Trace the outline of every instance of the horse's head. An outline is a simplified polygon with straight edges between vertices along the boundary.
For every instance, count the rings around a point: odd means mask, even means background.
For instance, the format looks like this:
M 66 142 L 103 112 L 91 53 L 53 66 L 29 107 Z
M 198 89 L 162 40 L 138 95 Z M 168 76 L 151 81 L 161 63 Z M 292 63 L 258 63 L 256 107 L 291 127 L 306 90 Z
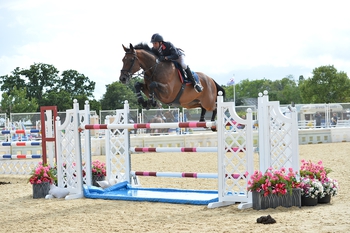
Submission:
M 141 67 L 140 66 L 137 56 L 136 52 L 132 44 L 130 42 L 130 48 L 127 48 L 123 45 L 122 45 L 124 49 L 125 53 L 125 55 L 123 59 L 122 58 L 123 66 L 121 72 L 121 74 L 119 78 L 120 82 L 124 84 L 128 83 L 134 73 L 140 70 Z
M 163 114 L 165 116 L 166 120 L 166 122 L 175 122 L 175 118 L 173 112 L 169 110 L 167 111 Z

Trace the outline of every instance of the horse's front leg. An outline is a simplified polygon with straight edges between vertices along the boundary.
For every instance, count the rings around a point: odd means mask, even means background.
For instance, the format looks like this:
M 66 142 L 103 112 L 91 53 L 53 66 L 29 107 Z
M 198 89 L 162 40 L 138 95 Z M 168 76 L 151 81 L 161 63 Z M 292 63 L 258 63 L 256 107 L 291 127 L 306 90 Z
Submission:
M 138 103 L 142 105 L 145 108 L 147 108 L 147 101 L 145 101 L 141 93 L 141 92 L 144 88 L 144 83 L 138 82 L 136 82 L 134 86 L 135 88 L 136 94 L 138 101 Z

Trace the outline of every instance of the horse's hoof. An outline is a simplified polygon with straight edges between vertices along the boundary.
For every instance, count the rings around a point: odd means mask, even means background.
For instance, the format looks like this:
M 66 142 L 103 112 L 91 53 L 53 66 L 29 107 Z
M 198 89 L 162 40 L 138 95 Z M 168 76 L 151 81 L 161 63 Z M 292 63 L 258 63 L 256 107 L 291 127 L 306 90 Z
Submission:
M 153 103 L 152 101 L 152 106 L 155 107 L 157 106 L 157 104 L 155 100 Z
M 215 132 L 218 130 L 216 130 L 216 126 L 212 126 L 211 129 L 214 133 Z

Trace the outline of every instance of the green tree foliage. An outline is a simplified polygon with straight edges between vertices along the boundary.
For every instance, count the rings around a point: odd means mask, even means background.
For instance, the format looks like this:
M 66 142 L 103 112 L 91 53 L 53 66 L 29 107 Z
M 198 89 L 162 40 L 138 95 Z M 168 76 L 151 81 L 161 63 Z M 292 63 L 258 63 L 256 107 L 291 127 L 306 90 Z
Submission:
M 45 93 L 44 96 L 42 103 L 43 105 L 41 106 L 57 106 L 57 110 L 60 111 L 65 111 L 68 109 L 72 109 L 73 105 L 73 102 L 71 98 L 70 99 L 70 94 L 63 90 L 57 91 L 59 92 L 52 91 Z
M 34 64 L 28 69 L 21 69 L 17 67 L 10 76 L 8 75 L 0 76 L 1 91 L 9 94 L 15 85 L 19 89 L 27 88 L 26 98 L 29 100 L 36 100 L 38 104 L 37 112 L 40 111 L 40 106 L 52 106 L 56 105 L 61 112 L 72 108 L 73 99 L 77 99 L 81 107 L 83 107 L 85 101 L 89 99 L 89 97 L 93 97 L 93 92 L 95 88 L 95 82 L 91 81 L 85 75 L 81 74 L 74 70 L 63 71 L 61 77 L 58 75 L 59 71 L 54 66 L 42 63 Z
M 89 78 L 82 74 L 81 74 L 74 70 L 68 70 L 62 72 L 60 83 L 61 85 L 57 88 L 63 90 L 64 90 L 70 93 L 74 98 L 80 96 L 92 97 L 93 96 L 93 92 L 95 88 L 96 83 L 94 81 L 90 81 Z
M 333 65 L 323 66 L 313 69 L 313 77 L 303 80 L 299 85 L 301 96 L 303 103 L 342 103 L 350 101 L 350 80 L 345 72 L 337 72 L 336 68 Z
M 269 93 L 269 99 L 272 101 L 280 101 L 281 104 L 290 104 L 291 102 L 300 103 L 301 99 L 298 87 L 296 82 L 294 81 L 293 76 L 289 76 L 284 78 L 280 80 L 273 81 L 265 79 L 257 80 L 253 80 L 251 81 L 247 79 L 243 80 L 235 86 L 236 102 L 236 106 L 243 105 L 244 103 L 244 99 L 249 98 L 257 98 L 259 93 L 263 93 L 266 89 Z M 233 86 L 224 87 L 226 92 L 227 100 L 233 101 Z
M 96 111 L 98 115 L 99 113 L 99 111 L 102 110 L 100 101 L 98 101 L 94 99 L 89 101 L 90 109 L 91 110 Z
M 21 89 L 17 89 L 16 85 L 9 93 L 5 92 L 2 94 L 1 107 L 2 112 L 5 112 L 9 117 L 11 112 L 12 113 L 16 113 L 31 112 L 36 112 L 37 108 L 38 108 L 38 104 L 35 98 L 30 100 L 26 98 L 26 94 L 27 94 L 26 88 Z
M 27 92 L 27 97 L 30 99 L 34 98 L 37 99 L 40 106 L 42 105 L 43 95 L 47 90 L 53 88 L 59 84 L 59 78 L 58 74 L 59 72 L 54 66 L 46 64 L 40 63 L 38 64 L 31 65 L 29 69 L 24 69 L 20 71 L 20 74 L 24 76 L 24 80 L 25 79 L 29 80 L 26 82 Z
M 9 95 L 11 92 L 14 86 L 16 86 L 20 88 L 22 88 L 26 87 L 26 85 L 25 80 L 21 78 L 21 74 L 20 73 L 21 71 L 19 67 L 16 67 L 14 71 L 10 72 L 13 74 L 9 76 L 8 75 L 0 76 L 1 91 L 5 92 Z
M 108 85 L 106 85 L 106 92 L 103 96 L 101 100 L 101 108 L 105 110 L 117 109 L 121 109 L 124 108 L 124 101 L 128 99 L 129 107 L 132 108 L 139 108 L 135 94 L 128 85 L 125 85 L 119 82 L 113 82 L 112 84 Z
M 277 80 L 271 83 L 272 87 L 269 93 L 269 99 L 275 101 L 275 100 L 280 102 L 280 104 L 289 104 L 292 102 L 297 103 L 301 103 L 301 99 L 299 89 L 296 82 L 294 81 L 293 76 L 289 76 L 287 77 L 286 77 L 281 80 Z

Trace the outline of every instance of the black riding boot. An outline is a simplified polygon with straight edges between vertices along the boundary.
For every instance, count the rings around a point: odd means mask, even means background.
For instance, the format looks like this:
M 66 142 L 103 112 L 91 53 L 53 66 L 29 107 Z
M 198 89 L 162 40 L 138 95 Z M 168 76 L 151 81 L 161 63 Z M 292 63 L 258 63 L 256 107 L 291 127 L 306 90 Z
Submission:
M 187 78 L 193 83 L 195 91 L 198 93 L 203 91 L 203 88 L 201 84 L 199 83 L 201 82 L 196 82 L 188 65 L 186 71 L 185 69 L 187 76 Z

